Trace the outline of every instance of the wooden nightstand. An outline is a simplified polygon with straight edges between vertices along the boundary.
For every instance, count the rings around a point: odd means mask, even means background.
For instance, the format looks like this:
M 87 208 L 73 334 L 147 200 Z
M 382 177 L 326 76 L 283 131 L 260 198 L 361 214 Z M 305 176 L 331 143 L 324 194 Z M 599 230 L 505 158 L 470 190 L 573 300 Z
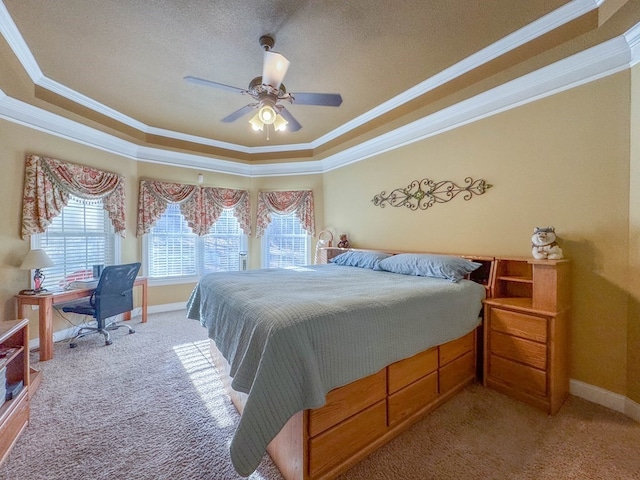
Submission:
M 484 319 L 484 384 L 544 410 L 550 414 L 555 414 L 567 398 L 569 391 L 570 278 L 570 260 L 538 260 L 522 258 L 496 258 L 496 274 L 493 280 L 493 297 L 485 300 Z

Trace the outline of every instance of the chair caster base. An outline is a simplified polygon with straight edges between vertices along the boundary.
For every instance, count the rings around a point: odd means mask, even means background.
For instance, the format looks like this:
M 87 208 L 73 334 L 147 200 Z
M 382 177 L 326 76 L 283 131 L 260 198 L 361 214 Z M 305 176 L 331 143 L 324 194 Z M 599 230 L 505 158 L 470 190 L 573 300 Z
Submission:
M 131 334 L 135 333 L 135 330 L 133 329 L 132 328 L 129 332 L 129 334 Z
M 108 346 L 112 344 L 113 342 L 111 340 L 107 340 L 106 342 L 105 340 L 105 346 Z
M 71 348 L 75 348 L 77 347 L 77 343 L 70 343 L 69 346 Z

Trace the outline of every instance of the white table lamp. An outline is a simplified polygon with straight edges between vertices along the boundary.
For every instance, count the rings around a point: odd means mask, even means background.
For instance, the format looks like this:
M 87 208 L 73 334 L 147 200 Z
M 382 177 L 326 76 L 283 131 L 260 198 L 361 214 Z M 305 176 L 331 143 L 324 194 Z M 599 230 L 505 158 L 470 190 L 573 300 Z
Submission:
M 26 255 L 19 269 L 28 270 L 34 270 L 34 275 L 33 279 L 34 283 L 34 290 L 26 290 L 19 292 L 22 294 L 38 294 L 46 291 L 46 289 L 42 287 L 45 277 L 41 269 L 54 266 L 54 263 L 43 249 L 33 249 Z

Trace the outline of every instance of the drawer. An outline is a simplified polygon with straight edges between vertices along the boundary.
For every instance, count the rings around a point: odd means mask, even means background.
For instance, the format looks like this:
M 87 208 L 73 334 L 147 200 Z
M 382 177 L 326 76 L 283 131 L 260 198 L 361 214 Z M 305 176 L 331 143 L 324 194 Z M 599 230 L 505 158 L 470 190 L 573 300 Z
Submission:
M 438 364 L 438 348 L 433 348 L 406 359 L 394 363 L 388 367 L 388 389 L 389 393 L 393 393 L 423 377 L 437 370 Z
M 3 414 L 3 419 L 0 425 L 0 463 L 2 462 L 13 446 L 18 437 L 22 431 L 27 425 L 29 421 L 29 410 L 28 387 L 23 389 L 11 405 L 6 404 L 2 406 L 8 408 L 6 417 Z
M 547 343 L 547 322 L 546 318 L 499 309 L 491 308 L 490 313 L 490 325 L 491 329 L 512 335 L 543 343 Z
M 321 434 L 309 440 L 308 460 L 309 476 L 313 477 L 325 471 L 342 463 L 377 438 L 383 435 L 386 430 L 386 401 L 383 400 Z
M 308 431 L 310 436 L 314 436 L 322 432 L 386 397 L 386 368 L 379 372 L 346 385 L 332 390 L 327 394 L 325 406 L 309 411 L 308 424 Z
M 439 365 L 442 366 L 461 356 L 466 353 L 474 350 L 475 338 L 475 331 L 474 331 L 460 338 L 439 346 Z
M 521 363 L 524 363 L 542 370 L 546 370 L 547 364 L 547 345 L 524 339 L 494 331 L 490 331 L 490 347 L 491 353 L 497 355 L 511 359 Z
M 418 380 L 407 387 L 389 396 L 388 403 L 388 411 L 389 425 L 392 425 L 408 417 L 420 409 L 433 401 L 438 395 L 438 372 L 436 371 L 425 377 Z
M 534 368 L 529 366 L 498 357 L 494 355 L 490 355 L 489 363 L 489 376 L 494 377 L 507 384 L 518 387 L 523 390 L 544 396 L 547 394 L 547 379 L 546 372 Z
M 474 379 L 476 375 L 475 352 L 469 352 L 460 357 L 439 369 L 439 393 L 443 394 L 457 387 L 462 383 L 468 380 Z

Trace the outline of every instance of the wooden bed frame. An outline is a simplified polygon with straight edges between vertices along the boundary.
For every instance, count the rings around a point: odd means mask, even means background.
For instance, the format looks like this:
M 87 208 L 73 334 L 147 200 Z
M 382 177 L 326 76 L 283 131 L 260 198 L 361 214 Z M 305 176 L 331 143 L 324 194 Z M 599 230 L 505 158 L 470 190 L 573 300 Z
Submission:
M 328 392 L 324 407 L 299 412 L 291 418 L 267 447 L 268 453 L 286 480 L 328 480 L 344 472 L 406 429 L 476 379 L 478 361 L 482 336 L 479 327 L 461 338 L 422 352 L 410 358 L 393 363 L 376 373 Z M 214 343 L 210 341 L 211 356 L 226 389 L 237 410 L 242 414 L 247 395 L 232 389 L 228 364 Z M 489 298 L 493 263 L 493 257 L 464 256 L 484 264 L 474 280 L 485 285 Z M 327 261 L 341 250 L 328 249 Z

